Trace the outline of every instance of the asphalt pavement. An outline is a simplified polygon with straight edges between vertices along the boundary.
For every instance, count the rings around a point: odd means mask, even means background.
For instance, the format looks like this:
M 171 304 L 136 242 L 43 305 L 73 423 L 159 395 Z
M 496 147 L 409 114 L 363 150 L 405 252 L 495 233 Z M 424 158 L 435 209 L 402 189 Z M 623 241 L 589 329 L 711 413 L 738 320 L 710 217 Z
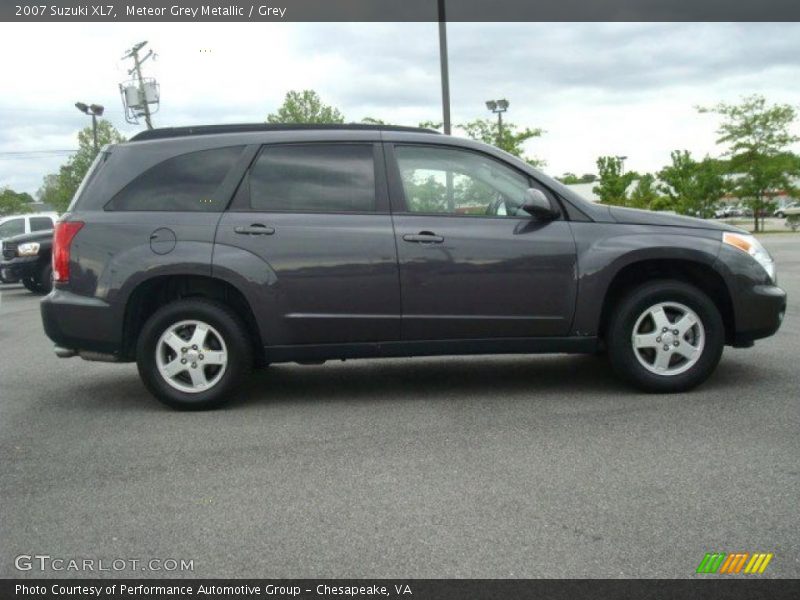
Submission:
M 42 329 L 37 298 L 18 286 L 2 286 L 0 301 L 0 577 L 155 576 L 236 577 L 692 577 L 705 552 L 771 552 L 775 555 L 763 576 L 799 577 L 800 567 L 800 235 L 783 234 L 763 238 L 778 262 L 779 283 L 789 292 L 789 309 L 780 333 L 750 349 L 726 349 L 716 375 L 696 391 L 682 395 L 645 395 L 616 380 L 603 358 L 559 355 L 412 359 L 276 366 L 255 374 L 234 403 L 219 412 L 173 413 L 147 394 L 134 366 L 56 359 Z M 142 571 L 141 567 L 99 572 L 16 570 L 19 555 L 46 555 L 67 560 L 192 560 L 193 571 Z

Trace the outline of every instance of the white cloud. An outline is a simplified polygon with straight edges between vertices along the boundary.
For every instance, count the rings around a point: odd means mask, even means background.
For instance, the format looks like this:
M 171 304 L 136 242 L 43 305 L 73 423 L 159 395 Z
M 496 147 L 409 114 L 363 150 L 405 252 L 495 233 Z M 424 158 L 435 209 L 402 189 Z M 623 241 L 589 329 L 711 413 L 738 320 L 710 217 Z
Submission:
M 112 24 L 0 23 L 0 50 L 4 58 L 0 91 L 0 153 L 70 148 L 75 146 L 75 133 L 89 121 L 72 106 L 76 100 L 105 104 L 108 118 L 129 136 L 138 128 L 125 124 L 117 85 L 128 77 L 121 55 L 134 43 L 146 38 L 159 57 L 146 65 L 146 74 L 158 77 L 162 91 L 162 110 L 154 118 L 156 125 L 260 121 L 280 104 L 287 90 L 313 88 L 355 122 L 368 115 L 412 126 L 422 120 L 441 119 L 437 26 L 433 23 L 342 23 L 318 24 L 284 23 Z M 488 98 L 507 97 L 512 103 L 506 118 L 519 125 L 545 128 L 546 135 L 529 143 L 529 152 L 546 160 L 551 174 L 593 172 L 597 155 L 627 154 L 627 168 L 653 172 L 667 162 L 671 149 L 686 148 L 698 155 L 717 154 L 714 117 L 697 114 L 693 105 L 737 100 L 742 95 L 758 92 L 777 102 L 796 103 L 800 93 L 800 24 L 718 24 L 532 23 L 510 24 L 455 23 L 449 25 L 452 108 L 454 123 L 489 116 L 482 103 Z M 28 155 L 16 160 L 0 154 L 0 185 L 34 192 L 45 174 L 54 171 L 65 157 Z

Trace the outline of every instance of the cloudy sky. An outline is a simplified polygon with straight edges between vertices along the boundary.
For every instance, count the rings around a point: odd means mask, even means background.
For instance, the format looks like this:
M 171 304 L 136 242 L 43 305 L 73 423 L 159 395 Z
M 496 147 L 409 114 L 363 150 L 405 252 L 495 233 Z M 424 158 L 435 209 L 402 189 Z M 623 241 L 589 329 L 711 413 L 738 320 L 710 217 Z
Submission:
M 57 169 L 76 145 L 76 132 L 90 121 L 73 107 L 76 101 L 105 104 L 107 117 L 128 136 L 141 128 L 125 124 L 117 84 L 128 77 L 122 55 L 133 43 L 146 39 L 159 56 L 146 65 L 146 74 L 156 76 L 161 84 L 162 107 L 154 119 L 157 126 L 209 123 L 261 121 L 280 104 L 287 90 L 313 88 L 354 122 L 368 116 L 408 125 L 441 118 L 437 25 L 433 23 L 385 23 L 85 24 L 1 23 L 0 28 L 0 75 L 0 186 L 35 193 L 44 175 Z M 448 25 L 453 123 L 488 116 L 484 100 L 505 97 L 512 103 L 506 118 L 519 125 L 545 128 L 545 135 L 528 143 L 528 154 L 546 160 L 549 174 L 594 172 L 598 155 L 628 155 L 626 167 L 644 172 L 657 170 L 668 161 L 671 149 L 685 148 L 700 156 L 721 153 L 715 142 L 716 117 L 697 113 L 694 106 L 736 101 L 746 94 L 761 93 L 773 101 L 800 105 L 800 24 L 624 24 L 620 23 L 506 24 L 457 23 Z

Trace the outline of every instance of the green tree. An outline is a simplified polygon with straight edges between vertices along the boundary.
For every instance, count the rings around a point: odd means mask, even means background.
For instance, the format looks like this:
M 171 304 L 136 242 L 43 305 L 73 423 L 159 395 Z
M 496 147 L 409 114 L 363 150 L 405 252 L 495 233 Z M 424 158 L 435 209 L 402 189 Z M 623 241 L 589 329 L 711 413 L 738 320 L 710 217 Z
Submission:
M 593 188 L 593 192 L 599 196 L 601 202 L 607 204 L 625 205 L 628 203 L 627 190 L 631 183 L 638 178 L 638 173 L 631 171 L 623 174 L 622 160 L 614 156 L 602 156 L 597 159 L 597 164 L 599 176 L 599 184 Z
M 30 205 L 33 201 L 31 195 L 25 192 L 16 192 L 9 188 L 0 190 L 0 216 L 3 216 L 30 212 L 32 209 Z
M 728 187 L 724 176 L 725 170 L 724 164 L 717 160 L 707 157 L 699 162 L 695 161 L 687 150 L 676 150 L 671 153 L 671 164 L 663 168 L 658 175 L 662 183 L 660 190 L 667 195 L 678 212 L 704 218 L 712 217 L 717 204 L 727 191 Z
M 649 173 L 644 173 L 638 180 L 636 185 L 631 193 L 628 205 L 635 208 L 646 209 L 650 209 L 652 204 L 657 200 L 658 196 L 656 185 L 656 180 L 655 176 Z
M 59 169 L 58 173 L 45 176 L 42 185 L 37 193 L 39 200 L 48 204 L 60 213 L 65 211 L 96 156 L 92 126 L 82 129 L 78 134 L 78 151 L 63 165 Z M 106 145 L 124 142 L 125 139 L 108 120 L 99 120 L 97 126 L 98 147 L 101 148 Z
M 580 183 L 580 178 L 575 174 L 571 172 L 565 172 L 562 176 L 555 178 L 557 179 L 566 185 L 575 184 Z
M 361 123 L 371 125 L 386 125 L 386 122 L 383 120 L 378 118 L 368 117 L 364 117 L 361 121 Z
M 524 156 L 523 144 L 530 139 L 542 136 L 543 130 L 539 128 L 529 128 L 519 129 L 514 123 L 503 122 L 502 135 L 499 129 L 499 123 L 493 119 L 476 119 L 466 123 L 458 125 L 472 139 L 493 145 L 515 156 L 524 160 L 533 166 L 542 166 L 545 162 L 539 159 Z
M 344 116 L 338 109 L 323 103 L 319 95 L 314 90 L 292 91 L 287 92 L 283 103 L 276 112 L 267 115 L 267 123 L 314 124 L 339 124 L 344 123 Z
M 797 115 L 795 108 L 787 104 L 768 104 L 763 96 L 753 95 L 743 99 L 739 104 L 720 103 L 711 108 L 697 107 L 700 113 L 716 113 L 723 119 L 717 131 L 718 135 L 717 144 L 726 146 L 725 156 L 729 157 L 729 170 L 734 176 L 733 193 L 744 200 L 753 210 L 755 232 L 763 228 L 763 215 L 771 205 L 771 198 L 778 189 L 793 192 L 792 177 L 800 174 L 800 159 L 790 151 L 790 146 L 800 140 L 791 130 Z M 759 221 L 761 215 L 761 228 Z

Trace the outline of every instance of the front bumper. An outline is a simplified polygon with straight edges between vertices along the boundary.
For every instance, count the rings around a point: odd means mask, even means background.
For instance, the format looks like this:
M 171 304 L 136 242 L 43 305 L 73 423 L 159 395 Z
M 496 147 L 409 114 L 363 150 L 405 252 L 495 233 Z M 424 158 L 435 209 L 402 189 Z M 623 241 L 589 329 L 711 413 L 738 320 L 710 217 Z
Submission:
M 40 307 L 45 334 L 59 347 L 72 350 L 118 355 L 121 345 L 121 320 L 115 313 L 112 306 L 102 300 L 78 295 L 67 291 L 56 288 L 42 300 Z
M 785 291 L 777 285 L 754 285 L 742 294 L 738 301 L 737 329 L 733 341 L 735 345 L 747 346 L 755 340 L 771 336 L 777 332 L 784 318 L 787 304 L 787 296 Z
M 32 256 L 30 257 L 21 257 L 0 263 L 0 278 L 6 283 L 15 282 L 27 278 L 34 278 L 38 275 L 39 269 L 39 256 Z

